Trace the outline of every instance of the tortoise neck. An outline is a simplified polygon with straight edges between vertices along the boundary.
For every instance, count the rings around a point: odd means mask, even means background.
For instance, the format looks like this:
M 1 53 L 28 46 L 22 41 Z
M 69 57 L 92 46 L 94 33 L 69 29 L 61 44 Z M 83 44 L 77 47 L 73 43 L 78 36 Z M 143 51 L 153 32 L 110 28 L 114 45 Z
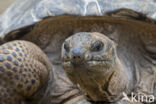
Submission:
M 128 93 L 128 90 L 126 89 L 130 89 L 129 86 L 131 82 L 129 79 L 132 77 L 126 66 L 125 67 L 123 62 L 122 64 L 122 61 L 117 57 L 116 56 L 115 62 L 111 70 L 112 70 L 112 71 L 109 76 L 107 81 L 108 85 L 103 86 L 103 90 L 107 90 L 106 91 L 109 97 L 108 96 L 108 100 L 111 102 L 112 101 L 116 101 L 120 99 L 123 95 L 123 91 L 124 93 Z M 108 89 L 105 89 L 106 88 Z
M 127 69 L 126 68 L 118 58 L 118 56 L 115 60 L 115 62 L 113 66 L 107 74 L 108 75 L 104 75 L 103 78 L 102 82 L 97 84 L 98 85 L 91 87 L 93 88 L 90 88 L 89 92 L 90 96 L 93 101 L 106 101 L 113 102 L 118 100 L 123 96 L 123 92 L 127 93 L 126 89 L 128 89 L 127 86 L 128 86 L 130 82 L 127 78 L 128 77 L 129 77 L 127 73 Z M 96 93 L 95 91 L 96 88 Z

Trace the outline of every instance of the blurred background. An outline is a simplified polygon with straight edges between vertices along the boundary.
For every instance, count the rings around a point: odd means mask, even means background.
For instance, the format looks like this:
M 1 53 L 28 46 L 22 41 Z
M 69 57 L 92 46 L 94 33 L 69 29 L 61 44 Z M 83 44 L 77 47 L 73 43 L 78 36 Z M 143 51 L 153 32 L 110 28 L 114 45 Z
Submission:
M 6 9 L 7 8 L 16 0 L 0 0 L 0 14 L 2 14 Z

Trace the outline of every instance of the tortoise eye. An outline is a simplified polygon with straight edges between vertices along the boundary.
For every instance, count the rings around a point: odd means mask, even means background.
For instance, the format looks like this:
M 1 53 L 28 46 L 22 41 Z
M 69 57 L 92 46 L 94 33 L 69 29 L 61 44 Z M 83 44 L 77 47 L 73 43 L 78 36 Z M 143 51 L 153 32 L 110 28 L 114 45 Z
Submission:
M 96 52 L 101 51 L 102 50 L 104 46 L 103 42 L 99 41 L 96 41 L 96 42 L 92 44 L 90 48 L 91 48 L 91 51 Z
M 68 53 L 70 50 L 70 48 L 68 42 L 65 41 L 64 44 L 64 48 Z

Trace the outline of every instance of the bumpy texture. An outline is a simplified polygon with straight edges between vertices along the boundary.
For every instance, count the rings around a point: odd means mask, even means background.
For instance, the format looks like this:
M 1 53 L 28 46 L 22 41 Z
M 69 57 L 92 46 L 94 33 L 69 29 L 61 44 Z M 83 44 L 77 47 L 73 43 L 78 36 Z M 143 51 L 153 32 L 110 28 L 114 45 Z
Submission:
M 19 39 L 22 40 L 27 40 L 32 42 L 38 45 L 46 54 L 51 62 L 53 66 L 54 74 L 53 72 L 54 79 L 50 79 L 50 83 L 48 87 L 50 95 L 46 96 L 46 98 L 43 104 L 62 104 L 62 102 L 66 101 L 79 94 L 79 92 L 73 93 L 72 94 L 69 92 L 74 92 L 73 90 L 77 88 L 70 82 L 63 69 L 61 63 L 61 48 L 62 44 L 66 38 L 76 33 L 81 32 L 98 32 L 104 34 L 116 43 L 117 45 L 116 51 L 119 58 L 128 69 L 128 73 L 127 77 L 131 83 L 127 90 L 135 91 L 139 91 L 148 92 L 145 94 L 156 94 L 156 90 L 153 91 L 153 87 L 156 89 L 156 81 L 154 82 L 155 76 L 154 78 L 156 66 L 156 36 L 156 24 L 155 20 L 153 20 L 140 13 L 127 9 L 121 9 L 119 10 L 113 11 L 105 14 L 101 16 L 84 16 L 62 15 L 51 17 L 46 18 L 41 21 L 34 24 L 26 27 L 20 28 L 5 35 L 5 36 L 2 40 L 6 42 Z M 46 103 L 47 99 L 49 100 L 49 103 Z M 125 104 L 124 102 L 120 104 Z M 105 103 L 108 104 L 108 102 Z
M 80 33 L 77 33 L 65 40 L 62 50 L 63 66 L 67 73 L 69 77 L 74 83 L 79 84 L 82 89 L 90 96 L 92 100 L 97 101 L 115 101 L 121 97 L 121 92 L 124 91 L 125 86 L 126 88 L 126 83 L 127 83 L 129 83 L 127 79 L 127 82 L 126 81 L 126 77 L 122 74 L 126 74 L 124 67 L 119 61 L 118 57 L 116 56 L 115 43 L 112 41 L 107 37 L 102 34 L 98 33 L 91 33 L 84 32 Z M 116 84 L 119 83 L 120 81 L 120 84 Z
M 150 68 L 151 73 L 147 72 L 148 68 L 139 66 L 141 64 L 136 65 L 136 64 L 132 64 L 132 66 L 127 66 L 128 61 L 130 61 L 130 57 L 127 58 L 127 61 L 124 62 L 119 55 L 118 50 L 119 48 L 117 44 L 103 34 L 95 32 L 81 32 L 73 35 L 66 39 L 62 47 L 62 63 L 63 67 L 67 73 L 68 77 L 76 84 L 79 84 L 83 91 L 87 93 L 87 94 L 91 99 L 92 101 L 99 102 L 116 102 L 123 98 L 123 93 L 125 93 L 131 97 L 131 95 L 129 94 L 135 93 L 138 98 L 140 96 L 136 94 L 142 93 L 147 96 L 152 94 L 153 98 L 154 98 L 154 92 L 156 89 L 154 88 L 155 80 L 155 66 L 151 67 Z M 147 100 L 142 100 L 141 102 L 145 103 L 149 101 Z M 139 78 L 134 80 L 133 78 L 134 76 Z M 146 63 L 147 65 L 151 65 L 151 63 Z M 150 101 L 154 103 L 154 99 Z M 137 52 L 132 55 L 138 54 Z M 136 69 L 133 67 L 135 65 Z M 143 57 L 139 57 L 137 58 L 141 58 Z M 142 61 L 146 61 L 144 60 L 142 59 Z M 132 61 L 136 61 L 136 58 L 135 60 Z M 123 53 L 122 56 L 124 55 Z M 134 70 L 133 72 L 131 71 Z
M 13 42 L 9 42 L 0 46 L 0 104 L 26 104 L 30 99 L 31 101 L 32 96 L 36 93 L 45 85 L 48 80 L 48 74 L 50 70 L 51 66 L 46 56 L 37 46 L 30 42 L 24 41 L 11 41 Z

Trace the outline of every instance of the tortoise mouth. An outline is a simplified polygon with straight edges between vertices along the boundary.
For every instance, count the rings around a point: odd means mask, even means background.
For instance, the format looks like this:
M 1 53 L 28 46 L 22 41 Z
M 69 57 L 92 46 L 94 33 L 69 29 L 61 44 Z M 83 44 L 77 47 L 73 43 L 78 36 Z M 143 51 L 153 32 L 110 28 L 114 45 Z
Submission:
M 112 60 L 108 60 L 110 59 L 106 60 L 91 60 L 85 61 L 82 63 L 83 62 L 77 63 L 76 64 L 69 60 L 67 61 L 63 61 L 62 64 L 63 66 L 70 67 L 74 66 L 79 67 L 93 68 L 98 67 L 96 68 L 103 67 L 108 67 L 112 64 Z
M 106 66 L 108 64 L 112 63 L 112 60 L 93 60 L 85 62 L 89 65 L 88 66 L 92 67 L 93 66 Z

